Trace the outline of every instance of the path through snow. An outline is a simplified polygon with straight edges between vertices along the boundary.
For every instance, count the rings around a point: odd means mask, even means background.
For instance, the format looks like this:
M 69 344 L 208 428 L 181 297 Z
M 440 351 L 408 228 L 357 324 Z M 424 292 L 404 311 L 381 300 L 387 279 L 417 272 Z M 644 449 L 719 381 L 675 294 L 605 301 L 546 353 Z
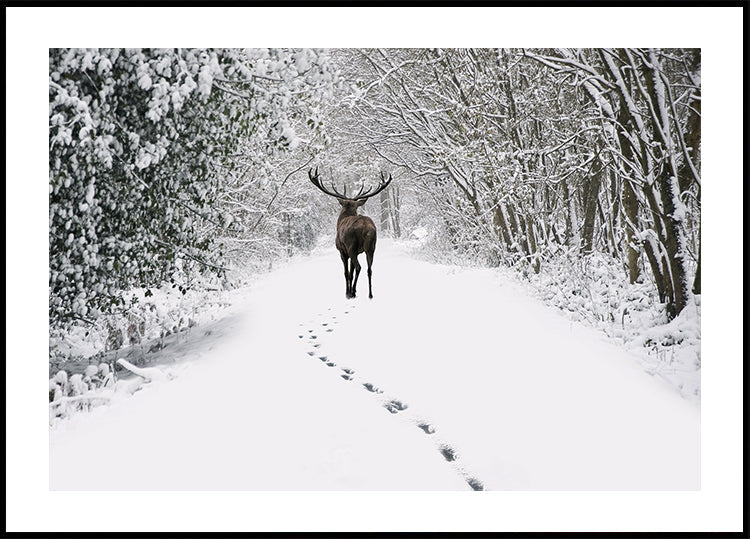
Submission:
M 223 338 L 203 347 L 197 330 L 193 347 L 201 359 L 168 367 L 175 379 L 149 384 L 132 396 L 61 422 L 50 433 L 50 485 L 53 490 L 679 490 L 700 488 L 700 411 L 663 382 L 644 373 L 636 360 L 592 330 L 572 323 L 490 270 L 446 267 L 413 260 L 399 244 L 380 241 L 373 266 L 373 300 L 368 300 L 365 272 L 356 299 L 345 300 L 343 272 L 338 255 L 332 247 L 267 275 L 248 292 L 243 314 L 222 325 Z M 106 456 L 111 464 L 95 474 L 84 472 L 95 456 Z

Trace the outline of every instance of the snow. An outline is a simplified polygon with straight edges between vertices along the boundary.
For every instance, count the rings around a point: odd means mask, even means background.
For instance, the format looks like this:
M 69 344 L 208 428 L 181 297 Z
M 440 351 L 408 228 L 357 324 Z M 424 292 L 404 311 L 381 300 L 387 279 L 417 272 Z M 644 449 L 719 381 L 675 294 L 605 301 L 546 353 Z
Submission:
M 366 271 L 361 273 L 356 300 L 345 300 L 340 258 L 328 245 L 263 277 L 247 290 L 235 315 L 226 319 L 208 335 L 204 325 L 195 327 L 180 350 L 194 359 L 159 366 L 165 376 L 154 376 L 131 396 L 118 395 L 111 403 L 57 422 L 50 430 L 50 489 L 55 490 L 472 490 L 700 490 L 700 408 L 661 379 L 644 372 L 636 358 L 606 339 L 602 333 L 569 320 L 527 294 L 523 287 L 494 270 L 430 264 L 410 258 L 407 246 L 380 239 L 373 264 L 373 300 L 368 300 Z M 93 455 L 105 455 L 112 464 L 104 473 L 83 473 Z
M 701 398 L 701 317 L 700 295 L 690 299 L 686 308 L 670 323 L 663 304 L 659 302 L 653 283 L 647 280 L 630 284 L 622 279 L 622 268 L 611 256 L 595 253 L 582 257 L 576 253 L 570 253 L 556 261 L 547 261 L 538 275 L 529 276 L 528 280 L 517 279 L 517 273 L 507 269 L 496 270 L 511 279 L 524 284 L 524 290 L 548 304 L 558 307 L 562 315 L 575 322 L 579 321 L 609 336 L 613 342 L 638 358 L 643 369 L 662 378 L 680 392 L 684 398 L 698 402 Z M 645 234 L 646 242 L 652 236 Z

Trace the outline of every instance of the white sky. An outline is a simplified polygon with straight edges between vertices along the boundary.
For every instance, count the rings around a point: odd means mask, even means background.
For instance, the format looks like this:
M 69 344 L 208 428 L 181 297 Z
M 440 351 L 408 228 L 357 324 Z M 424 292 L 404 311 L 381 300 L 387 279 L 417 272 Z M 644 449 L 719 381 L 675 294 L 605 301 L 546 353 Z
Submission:
M 7 531 L 174 531 L 179 523 L 192 530 L 211 531 L 220 520 L 236 531 L 286 531 L 292 517 L 306 531 L 370 531 L 376 522 L 380 530 L 533 531 L 616 531 L 629 524 L 631 531 L 736 531 L 741 529 L 742 451 L 742 97 L 742 8 L 81 8 L 6 8 L 6 101 L 7 123 L 6 235 L 7 435 Z M 614 46 L 701 47 L 703 51 L 703 176 L 710 179 L 703 194 L 703 289 L 703 441 L 703 491 L 691 493 L 576 492 L 394 493 L 123 492 L 101 493 L 48 492 L 48 412 L 44 394 L 47 381 L 47 199 L 47 83 L 48 47 L 82 46 L 375 46 Z M 332 504 L 340 509 L 334 517 L 318 508 Z

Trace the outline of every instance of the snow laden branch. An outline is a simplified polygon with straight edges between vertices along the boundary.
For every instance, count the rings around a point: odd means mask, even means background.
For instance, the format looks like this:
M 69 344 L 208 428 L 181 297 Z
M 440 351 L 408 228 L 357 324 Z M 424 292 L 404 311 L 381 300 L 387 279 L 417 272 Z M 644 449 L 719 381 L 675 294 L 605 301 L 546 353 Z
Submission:
M 142 378 L 147 382 L 171 380 L 175 377 L 170 373 L 166 373 L 160 369 L 154 368 L 139 368 L 121 357 L 117 362 L 117 363 L 132 373 Z

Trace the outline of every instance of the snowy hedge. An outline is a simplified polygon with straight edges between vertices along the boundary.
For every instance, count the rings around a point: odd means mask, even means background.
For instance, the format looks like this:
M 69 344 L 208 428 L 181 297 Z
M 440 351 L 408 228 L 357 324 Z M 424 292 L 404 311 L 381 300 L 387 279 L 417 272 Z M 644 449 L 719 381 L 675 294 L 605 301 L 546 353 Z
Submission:
M 196 271 L 223 272 L 222 246 L 213 241 L 214 231 L 226 226 L 226 217 L 213 203 L 224 187 L 223 176 L 232 166 L 232 157 L 242 143 L 253 139 L 257 148 L 295 148 L 301 143 L 294 126 L 316 127 L 319 123 L 313 105 L 326 97 L 338 78 L 324 52 L 315 50 L 167 49 L 49 49 L 49 237 L 50 243 L 49 306 L 50 324 L 65 326 L 76 320 L 90 321 L 124 303 L 121 291 L 136 287 L 149 288 L 174 278 L 175 272 Z

